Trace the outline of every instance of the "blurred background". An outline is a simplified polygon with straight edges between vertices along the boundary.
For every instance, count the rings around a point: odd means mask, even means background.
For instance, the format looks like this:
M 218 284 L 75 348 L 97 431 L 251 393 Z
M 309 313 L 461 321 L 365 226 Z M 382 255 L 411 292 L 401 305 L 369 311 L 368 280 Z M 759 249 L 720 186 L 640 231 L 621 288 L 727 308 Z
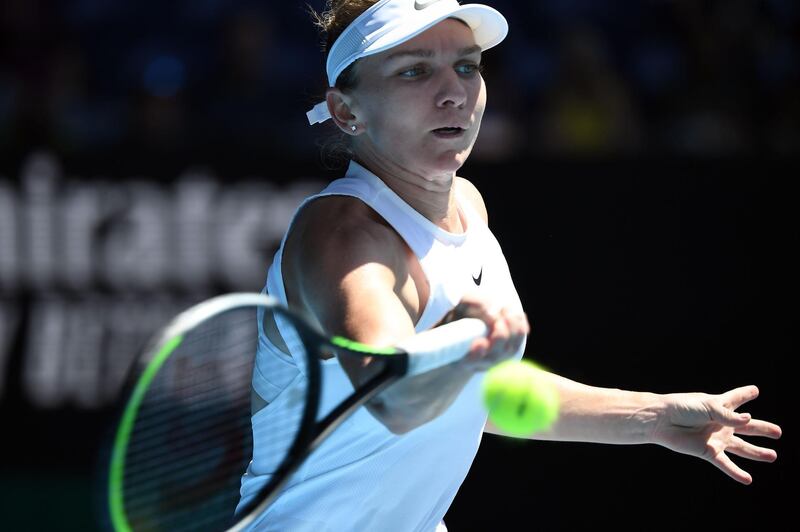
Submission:
M 776 464 L 747 463 L 755 484 L 741 487 L 706 463 L 651 446 L 624 447 L 506 440 L 487 435 L 472 470 L 446 518 L 450 530 L 615 528 L 630 529 L 694 528 L 711 524 L 733 529 L 782 523 L 789 511 L 781 498 L 797 465 L 788 408 L 796 403 L 788 378 L 788 357 L 797 352 L 797 182 L 800 158 L 800 4 L 792 0 L 539 0 L 486 0 L 508 18 L 511 30 L 505 42 L 485 54 L 488 107 L 474 152 L 460 173 L 480 187 L 533 327 L 527 356 L 567 377 L 593 385 L 659 392 L 700 391 L 719 393 L 737 385 L 758 384 L 763 395 L 746 410 L 784 426 Z M 0 501 L 0 529 L 94 530 L 102 501 L 97 471 L 124 376 L 150 333 L 179 310 L 210 295 L 237 290 L 260 291 L 276 246 L 300 200 L 343 172 L 324 163 L 319 149 L 331 126 L 308 127 L 305 114 L 324 92 L 324 55 L 303 1 L 154 0 L 1 0 L 0 5 Z

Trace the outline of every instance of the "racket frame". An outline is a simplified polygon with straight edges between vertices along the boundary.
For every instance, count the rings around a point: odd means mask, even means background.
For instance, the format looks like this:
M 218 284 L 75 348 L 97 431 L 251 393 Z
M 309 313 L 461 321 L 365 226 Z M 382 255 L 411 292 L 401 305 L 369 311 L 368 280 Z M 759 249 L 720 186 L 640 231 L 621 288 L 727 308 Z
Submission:
M 250 525 L 277 497 L 294 472 L 313 451 L 355 411 L 409 372 L 417 373 L 431 354 L 420 348 L 420 335 L 410 340 L 406 349 L 399 347 L 374 347 L 339 336 L 328 337 L 300 314 L 288 308 L 269 295 L 256 293 L 229 293 L 214 297 L 191 307 L 178 315 L 160 331 L 132 368 L 135 378 L 128 381 L 125 407 L 115 435 L 109 474 L 108 502 L 113 528 L 118 531 L 130 531 L 131 527 L 125 514 L 123 481 L 125 466 L 125 456 L 138 410 L 151 382 L 161 367 L 179 346 L 184 335 L 209 318 L 223 312 L 249 306 L 264 308 L 281 315 L 295 327 L 306 350 L 305 376 L 307 380 L 306 401 L 298 430 L 286 456 L 269 481 L 247 505 L 242 508 L 229 532 L 240 531 Z M 322 374 L 320 356 L 328 351 L 360 357 L 375 356 L 384 359 L 384 366 L 380 372 L 361 385 L 321 420 L 315 420 L 319 411 Z M 445 358 L 454 361 L 458 351 L 462 356 L 473 339 L 486 333 L 486 325 L 478 319 L 463 319 L 440 328 L 450 328 L 450 333 L 424 333 L 435 347 L 431 352 L 439 350 L 455 335 L 460 339 L 434 364 L 442 365 Z
M 307 320 L 269 295 L 252 293 L 231 293 L 215 297 L 191 307 L 178 315 L 156 335 L 134 365 L 124 394 L 125 404 L 120 421 L 115 432 L 108 475 L 108 505 L 112 527 L 119 532 L 128 532 L 132 530 L 124 509 L 124 486 L 125 458 L 138 411 L 151 383 L 161 368 L 180 345 L 185 334 L 215 315 L 242 307 L 262 307 L 279 314 L 295 327 L 307 351 L 305 374 L 307 381 L 306 400 L 298 431 L 285 459 L 276 470 L 271 479 L 240 513 L 241 517 L 229 531 L 242 530 L 273 502 L 293 473 L 320 444 L 355 411 L 406 373 L 408 366 L 408 357 L 403 350 L 392 348 L 376 348 L 338 336 L 329 338 L 309 324 Z M 385 356 L 385 367 L 335 408 L 323 419 L 317 422 L 316 417 L 319 410 L 321 382 L 321 367 L 319 355 L 326 349 L 358 356 Z

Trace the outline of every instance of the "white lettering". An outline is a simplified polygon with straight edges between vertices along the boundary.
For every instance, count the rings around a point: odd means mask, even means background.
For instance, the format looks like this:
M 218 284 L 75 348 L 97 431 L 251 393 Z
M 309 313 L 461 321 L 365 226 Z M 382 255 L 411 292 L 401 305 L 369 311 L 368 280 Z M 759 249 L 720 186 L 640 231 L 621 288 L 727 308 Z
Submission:
M 23 383 L 29 396 L 37 406 L 51 408 L 61 406 L 65 398 L 65 392 L 62 385 L 61 374 L 63 366 L 62 348 L 66 340 L 67 315 L 64 302 L 52 297 L 48 297 L 33 304 L 28 325 L 27 342 L 23 372 Z
M 172 275 L 171 281 L 188 289 L 197 290 L 207 289 L 211 283 L 211 269 L 214 230 L 214 222 L 210 218 L 210 213 L 214 212 L 213 206 L 219 186 L 207 174 L 191 173 L 184 176 L 175 186 L 175 224 L 178 237 L 174 247 L 176 254 L 175 264 L 171 271 Z
M 170 230 L 167 215 L 169 207 L 163 195 L 154 184 L 143 182 L 133 182 L 128 191 L 130 198 L 129 208 L 111 228 L 103 245 L 101 259 L 104 269 L 106 283 L 120 291 L 152 290 L 163 284 L 169 267 L 169 251 L 171 247 L 173 235 Z
M 271 256 L 267 254 L 275 243 L 276 233 L 275 229 L 264 224 L 264 215 L 272 188 L 268 185 L 252 185 L 229 190 L 224 193 L 219 206 L 217 231 L 219 275 L 227 285 L 238 288 L 260 286 L 265 278 L 265 273 L 271 261 Z
M 107 334 L 102 360 L 105 370 L 100 385 L 103 399 L 107 402 L 116 400 L 131 372 L 132 365 L 144 351 L 155 335 L 175 316 L 181 311 L 205 297 L 197 296 L 191 300 L 151 299 L 144 300 L 136 297 L 126 297 L 105 303 L 104 324 Z
M 28 347 L 24 362 L 23 381 L 26 394 L 37 407 L 56 408 L 69 405 L 87 409 L 99 408 L 117 399 L 130 373 L 132 365 L 155 335 L 181 310 L 202 299 L 199 295 L 190 300 L 150 299 L 127 297 L 111 300 L 106 296 L 91 294 L 79 301 L 67 301 L 54 295 L 34 302 L 28 334 Z
M 101 406 L 101 386 L 103 371 L 103 336 L 105 328 L 102 320 L 103 310 L 99 302 L 90 300 L 68 305 L 69 311 L 66 317 L 66 329 L 63 343 L 60 347 L 60 355 L 62 359 L 62 371 L 60 382 L 64 395 L 71 403 L 83 408 L 95 408 Z
M 13 192 L 9 186 L 0 181 L 0 289 L 10 293 L 16 290 L 19 267 L 19 259 L 15 201 Z
M 285 194 L 278 194 L 271 184 L 252 182 L 241 185 L 226 192 L 220 202 L 216 240 L 219 244 L 219 262 L 221 269 L 218 273 L 227 285 L 234 288 L 249 289 L 263 285 L 272 257 L 288 227 L 292 215 L 306 195 L 319 189 L 318 185 L 307 183 L 290 188 Z
M 322 182 L 303 180 L 290 187 L 280 189 L 268 181 L 259 178 L 227 183 L 203 171 L 188 171 L 170 187 L 142 179 L 116 183 L 75 179 L 62 183 L 61 171 L 53 156 L 37 152 L 25 162 L 21 175 L 21 191 L 0 179 L 0 289 L 5 293 L 28 289 L 35 291 L 108 289 L 121 292 L 137 292 L 179 288 L 191 291 L 257 289 L 263 283 L 266 271 L 294 212 L 302 199 L 322 188 Z
M 177 313 L 210 294 L 238 290 L 258 291 L 263 285 L 268 267 L 292 216 L 302 199 L 322 189 L 323 182 L 303 179 L 288 187 L 279 187 L 265 178 L 253 177 L 240 181 L 225 180 L 199 168 L 187 171 L 169 185 L 143 178 L 120 181 L 75 178 L 65 179 L 57 160 L 48 153 L 33 153 L 22 166 L 18 183 L 0 177 L 0 394 L 10 379 L 20 379 L 22 390 L 32 403 L 42 408 L 59 408 L 68 404 L 88 409 L 98 408 L 117 398 L 132 364 L 152 334 Z M 10 359 L 21 357 L 21 375 L 9 375 Z M 18 293 L 24 296 L 25 310 L 9 306 Z M 180 300 L 176 299 L 176 293 L 192 294 Z
M 61 216 L 63 221 L 62 234 L 59 240 L 59 251 L 61 271 L 57 273 L 67 287 L 76 290 L 87 290 L 91 288 L 97 276 L 95 269 L 96 264 L 94 247 L 98 237 L 98 232 L 103 223 L 103 200 L 101 188 L 96 185 L 81 185 L 73 183 L 65 190 Z
M 52 286 L 56 272 L 55 243 L 54 233 L 58 225 L 54 217 L 57 211 L 54 204 L 54 185 L 59 173 L 58 165 L 50 155 L 39 153 L 31 157 L 23 168 L 22 177 L 28 201 L 27 210 L 23 211 L 26 223 L 25 241 L 28 261 L 23 270 L 31 285 L 47 289 Z

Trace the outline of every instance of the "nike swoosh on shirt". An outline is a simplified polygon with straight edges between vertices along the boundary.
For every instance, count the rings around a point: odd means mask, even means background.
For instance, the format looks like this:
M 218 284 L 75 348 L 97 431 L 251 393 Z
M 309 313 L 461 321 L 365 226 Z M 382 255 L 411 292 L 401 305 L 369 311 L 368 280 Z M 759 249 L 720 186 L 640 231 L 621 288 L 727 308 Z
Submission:
M 480 272 L 476 278 L 474 275 L 472 276 L 473 280 L 477 286 L 480 286 L 482 278 L 482 266 Z

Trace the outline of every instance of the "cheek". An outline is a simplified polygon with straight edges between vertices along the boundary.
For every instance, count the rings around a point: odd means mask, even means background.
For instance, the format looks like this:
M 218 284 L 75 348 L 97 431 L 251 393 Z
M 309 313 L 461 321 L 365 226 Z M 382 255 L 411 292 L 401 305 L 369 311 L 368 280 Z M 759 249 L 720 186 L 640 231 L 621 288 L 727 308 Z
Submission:
M 380 147 L 396 150 L 406 147 L 417 149 L 424 138 L 423 129 L 428 122 L 431 109 L 431 96 L 420 91 L 411 91 L 393 90 L 386 87 L 373 92 L 363 99 L 363 109 L 367 127 L 370 131 L 371 142 Z M 469 87 L 473 118 L 476 125 L 480 124 L 486 107 L 487 97 L 486 84 L 481 76 L 479 82 Z
M 422 102 L 408 97 L 409 95 L 397 93 L 380 98 L 376 98 L 369 107 L 368 114 L 368 127 L 372 134 L 371 136 L 376 144 L 398 147 L 409 144 L 419 132 L 422 125 L 427 111 Z
M 482 76 L 480 78 L 480 83 L 477 89 L 477 93 L 475 101 L 475 115 L 478 120 L 482 117 L 486 107 L 487 97 L 487 92 L 485 82 Z

